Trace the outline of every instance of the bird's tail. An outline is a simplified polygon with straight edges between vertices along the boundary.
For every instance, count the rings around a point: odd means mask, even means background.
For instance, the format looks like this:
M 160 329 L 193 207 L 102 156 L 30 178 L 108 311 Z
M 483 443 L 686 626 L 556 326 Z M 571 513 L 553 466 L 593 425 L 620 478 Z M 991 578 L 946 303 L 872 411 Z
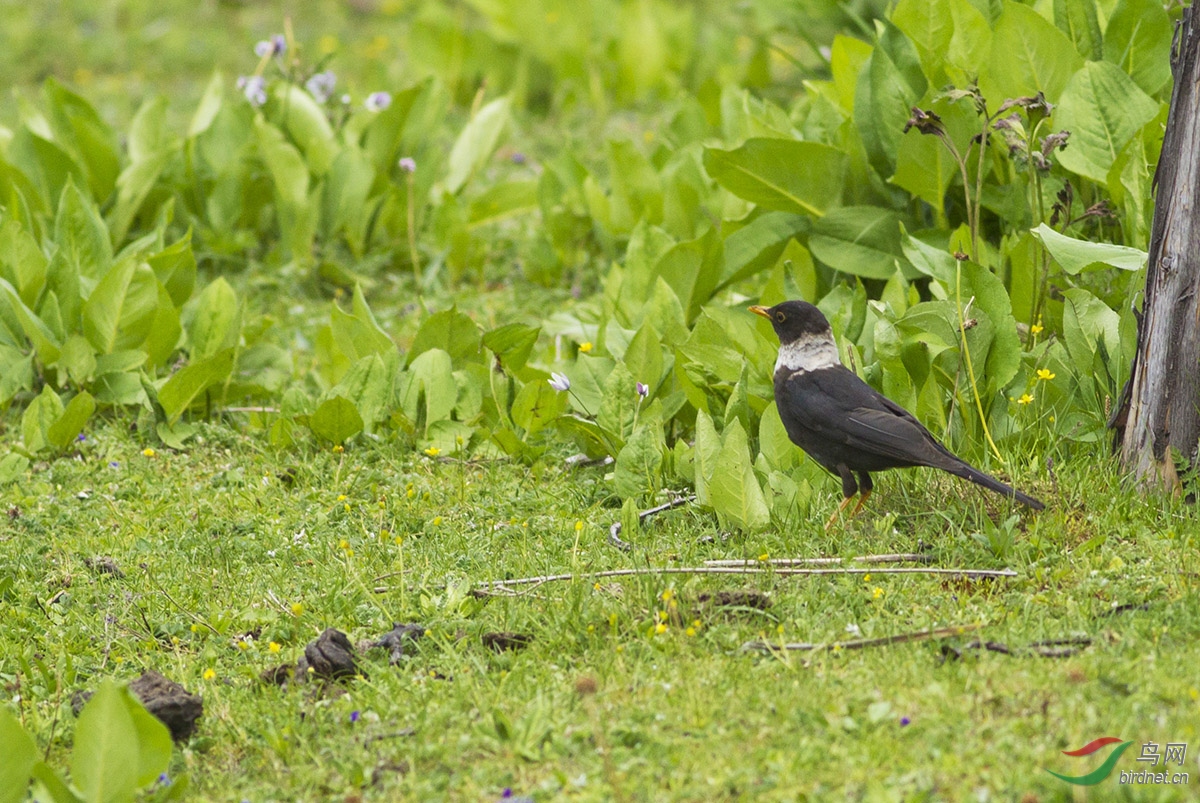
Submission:
M 946 464 L 938 467 L 992 491 L 1012 498 L 1034 510 L 1044 510 L 1044 504 L 1038 500 L 1009 486 L 973 467 L 955 456 L 951 455 L 952 460 L 947 460 Z

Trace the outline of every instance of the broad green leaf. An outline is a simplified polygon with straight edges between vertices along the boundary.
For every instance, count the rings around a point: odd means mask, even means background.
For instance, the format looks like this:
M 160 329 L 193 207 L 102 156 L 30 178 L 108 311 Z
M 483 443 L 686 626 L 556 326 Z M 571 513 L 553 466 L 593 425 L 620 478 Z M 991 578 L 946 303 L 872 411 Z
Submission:
M 732 150 L 704 148 L 704 168 L 717 183 L 739 197 L 768 209 L 820 217 L 839 202 L 848 160 L 846 154 L 833 147 L 819 143 L 782 139 L 757 138 L 748 140 L 739 148 Z
M 954 281 L 955 269 L 955 259 L 947 250 L 937 248 L 909 234 L 901 225 L 901 247 L 905 256 L 919 273 L 928 276 L 948 285 Z
M 511 99 L 504 97 L 493 101 L 483 106 L 464 128 L 453 145 L 449 158 L 448 174 L 445 180 L 446 191 L 456 194 L 487 161 L 498 146 L 510 120 Z
M 454 308 L 430 315 L 420 326 L 408 355 L 408 363 L 412 363 L 416 357 L 430 349 L 437 348 L 447 353 L 455 364 L 478 355 L 480 347 L 481 337 L 478 325 L 468 316 Z
M 132 258 L 125 258 L 112 266 L 102 277 L 83 306 L 83 332 L 95 349 L 102 354 L 114 351 L 118 332 L 125 310 L 126 299 L 137 266 Z
M 1070 131 L 1069 147 L 1056 154 L 1063 167 L 1103 184 L 1121 151 L 1139 130 L 1158 115 L 1160 105 L 1147 95 L 1119 68 L 1107 62 L 1088 62 L 1068 83 L 1062 94 L 1055 118 L 1057 128 Z
M 320 404 L 309 420 L 309 427 L 317 437 L 337 444 L 341 444 L 364 429 L 364 423 L 354 403 L 341 396 L 333 396 Z
M 648 319 L 638 331 L 625 350 L 622 360 L 635 381 L 647 385 L 651 393 L 655 392 L 663 375 L 664 367 L 661 339 L 652 322 Z
M 1060 234 L 1043 223 L 1031 231 L 1034 237 L 1041 241 L 1055 261 L 1067 274 L 1076 275 L 1087 269 L 1107 266 L 1130 271 L 1140 270 L 1146 266 L 1148 253 L 1137 249 L 1109 243 L 1100 243 L 1076 239 Z
M 1079 54 L 1086 60 L 1099 60 L 1102 56 L 1102 36 L 1097 14 L 1095 0 L 1054 0 L 1053 7 L 1055 25 L 1070 38 Z
M 815 223 L 809 238 L 809 247 L 814 257 L 838 271 L 866 278 L 889 279 L 899 270 L 912 272 L 901 248 L 899 220 L 891 210 L 875 207 L 845 207 L 834 211 Z
M 663 197 L 662 182 L 654 166 L 640 148 L 626 139 L 616 139 L 608 141 L 608 158 L 612 189 L 609 199 L 611 220 L 608 228 L 623 232 L 630 231 L 642 220 L 657 226 L 663 219 Z
M 782 422 L 775 402 L 773 400 L 761 416 L 759 428 L 759 437 L 760 451 L 774 470 L 789 471 L 800 463 L 802 452 L 792 443 Z
M 1021 346 L 1009 296 L 1001 280 L 986 268 L 971 262 L 963 262 L 961 268 L 961 300 L 964 305 L 973 298 L 973 304 L 966 317 L 972 317 L 973 310 L 980 310 L 986 315 L 992 326 L 992 339 L 984 365 L 980 367 L 978 355 L 972 355 L 974 368 L 976 373 L 983 369 L 986 373 L 989 388 L 994 392 L 1004 388 L 1015 377 L 1020 366 Z M 968 346 L 970 342 L 972 330 L 968 330 Z
M 0 762 L 0 803 L 20 803 L 25 800 L 33 768 L 38 760 L 37 746 L 32 738 L 22 727 L 18 719 L 8 710 L 7 706 L 0 706 L 0 755 L 4 755 L 4 760 Z
M 398 355 L 393 352 L 387 363 L 379 354 L 368 354 L 356 362 L 331 392 L 347 399 L 353 403 L 362 419 L 363 428 L 369 433 L 373 432 L 377 424 L 389 415 L 393 394 L 393 385 L 397 367 Z
M 206 358 L 237 343 L 240 336 L 240 306 L 235 292 L 223 277 L 218 277 L 201 292 L 188 329 L 192 360 Z
M 81 276 L 99 278 L 112 264 L 113 252 L 108 229 L 92 201 L 72 181 L 68 181 L 60 198 L 54 228 L 54 241 L 67 264 Z
M 697 413 L 695 436 L 695 484 L 697 503 L 702 506 L 712 506 L 709 491 L 709 479 L 714 475 L 717 459 L 722 447 L 720 436 L 716 431 L 711 416 L 701 408 Z
M 15 288 L 5 280 L 0 279 L 0 293 L 7 301 L 12 314 L 17 320 L 25 336 L 30 340 L 40 361 L 48 365 L 58 360 L 60 355 L 61 342 L 57 335 L 31 310 L 22 302 Z
M 221 108 L 223 100 L 225 81 L 224 76 L 219 72 L 214 72 L 208 83 L 190 122 L 187 134 L 189 139 L 197 137 L 209 129 Z
M 720 283 L 721 287 L 740 281 L 772 266 L 783 252 L 789 241 L 809 231 L 812 221 L 808 216 L 782 212 L 770 212 L 760 216 L 725 239 L 725 261 Z
M 64 406 L 58 394 L 47 384 L 23 412 L 21 420 L 22 438 L 26 449 L 33 453 L 39 451 L 50 445 L 48 433 L 55 423 L 62 417 Z
M 94 398 L 86 391 L 81 391 L 68 403 L 60 416 L 46 431 L 46 441 L 58 450 L 64 450 L 71 446 L 90 418 L 95 409 L 96 405 Z
M 132 800 L 138 785 L 140 762 L 138 730 L 123 697 L 129 693 L 110 680 L 104 680 L 84 707 L 77 721 L 70 766 L 72 783 L 89 803 L 105 803 Z
M 331 322 L 332 334 L 339 350 L 348 358 L 353 361 L 370 354 L 386 355 L 396 353 L 396 345 L 379 325 L 364 296 L 360 285 L 356 284 L 353 296 L 351 313 L 344 313 L 334 301 L 331 310 Z
M 0 226 L 0 277 L 10 282 L 16 289 L 21 300 L 27 305 L 34 305 L 47 280 L 47 271 L 48 261 L 40 248 L 36 239 L 15 219 L 9 217 Z
M 123 242 L 134 219 L 168 163 L 172 154 L 163 150 L 140 161 L 132 162 L 122 170 L 117 180 L 117 198 L 116 203 L 109 215 L 112 232 L 112 241 L 119 244 Z
M 937 68 L 945 58 L 954 34 L 954 21 L 948 0 L 900 0 L 892 11 L 891 22 L 898 28 L 916 45 L 927 74 L 934 75 Z
M 1170 81 L 1172 29 L 1170 20 L 1161 0 L 1121 0 L 1110 16 L 1105 30 L 1103 46 L 1104 58 L 1123 69 L 1143 91 L 1151 95 L 1157 94 Z
M 11 346 L 0 345 L 0 406 L 4 406 L 19 392 L 31 390 L 34 385 L 33 354 L 26 355 L 22 351 Z
M 173 304 L 167 289 L 160 282 L 155 282 L 157 290 L 157 301 L 147 334 L 140 346 L 144 350 L 151 365 L 162 365 L 171 357 L 180 341 L 182 331 L 179 312 Z
M 12 452 L 0 459 L 0 487 L 14 482 L 18 479 L 28 470 L 30 463 L 29 459 L 18 453 Z
M 53 130 L 53 139 L 65 148 L 84 167 L 92 197 L 99 202 L 105 202 L 112 192 L 119 167 L 119 160 L 115 138 L 111 130 L 91 105 L 81 96 L 69 90 L 53 78 L 48 78 L 43 87 L 48 120 Z
M 1119 360 L 1122 353 L 1120 341 L 1120 316 L 1092 294 L 1081 288 L 1072 288 L 1064 291 L 1063 322 L 1063 340 L 1080 377 L 1091 376 L 1094 371 L 1094 361 L 1098 351 L 1102 351 L 1108 360 Z
M 400 407 L 410 419 L 426 428 L 433 422 L 450 418 L 457 400 L 458 390 L 453 374 L 453 365 L 449 354 L 440 348 L 431 348 L 413 360 L 408 370 L 400 379 Z
M 754 531 L 766 528 L 770 523 L 770 511 L 752 466 L 748 446 L 747 436 L 740 422 L 735 418 L 727 427 L 721 449 L 707 483 L 710 503 L 721 520 L 747 531 Z
M 834 37 L 831 48 L 830 69 L 840 105 L 845 112 L 852 112 L 855 101 L 856 86 L 861 69 L 873 51 L 873 47 L 859 39 L 839 34 Z
M 234 349 L 227 348 L 202 359 L 194 361 L 177 372 L 166 382 L 158 393 L 159 400 L 168 418 L 168 423 L 173 424 L 201 393 L 213 386 L 225 382 L 230 376 L 233 367 Z
M 273 85 L 272 99 L 280 105 L 278 114 L 286 131 L 304 155 L 305 161 L 313 175 L 322 176 L 328 171 L 333 162 L 338 150 L 333 131 L 325 111 L 315 100 L 312 95 L 294 83 L 280 81 Z
M 623 442 L 631 435 L 637 408 L 641 399 L 636 393 L 636 380 L 624 363 L 617 363 L 605 381 L 603 398 L 597 417 L 597 423 L 605 429 L 616 434 Z
M 254 127 L 261 156 L 267 167 L 280 202 L 293 210 L 300 210 L 306 205 L 309 187 L 309 171 L 300 152 L 286 140 L 282 132 L 273 126 L 260 116 L 255 120 Z
M 884 27 L 875 50 L 859 75 L 855 99 L 854 120 L 871 165 L 880 176 L 887 178 L 895 173 L 898 145 L 906 122 L 912 114 L 911 110 L 925 94 L 928 83 L 922 70 L 916 48 L 900 29 L 889 23 Z
M 153 783 L 159 776 L 167 771 L 172 750 L 172 741 L 170 732 L 165 724 L 147 710 L 133 694 L 125 690 L 124 699 L 137 735 L 138 756 L 137 769 L 137 784 L 139 788 L 146 787 Z
M 406 154 L 398 153 L 404 139 L 410 113 L 424 92 L 427 97 L 433 79 L 426 79 L 421 82 L 392 95 L 392 101 L 388 108 L 374 115 L 370 120 L 363 133 L 363 147 L 376 171 L 387 172 L 396 166 L 398 159 Z
M 566 394 L 558 392 L 545 381 L 535 380 L 523 386 L 517 393 L 511 409 L 511 416 L 514 423 L 525 430 L 526 436 L 534 435 L 556 420 L 566 410 Z
M 190 228 L 178 241 L 149 256 L 147 260 L 159 280 L 166 289 L 174 306 L 181 307 L 189 300 L 194 288 L 196 276 L 196 262 L 191 243 L 192 232 Z
M 685 305 L 689 319 L 694 318 L 703 306 L 712 296 L 723 268 L 724 252 L 723 242 L 716 228 L 710 228 L 701 236 L 693 240 L 679 243 L 667 251 L 655 265 L 655 273 L 666 282 Z
M 508 218 L 534 211 L 538 208 L 537 182 L 532 180 L 519 180 L 496 183 L 470 202 L 467 215 L 468 229 L 499 222 Z
M 540 327 L 535 327 L 515 323 L 504 325 L 484 333 L 482 340 L 483 345 L 494 353 L 504 368 L 511 373 L 519 371 L 524 367 L 541 331 Z
M 662 422 L 658 416 L 648 415 L 640 420 L 616 458 L 613 479 L 615 492 L 623 499 L 651 498 L 661 485 L 661 472 L 665 447 Z
M 965 86 L 977 79 L 982 65 L 986 62 L 991 49 L 992 34 L 990 22 L 970 0 L 949 0 L 948 4 L 953 23 L 954 32 L 946 54 L 945 65 L 948 75 L 956 86 Z
M 980 80 L 980 86 L 988 100 L 990 109 L 995 110 L 1005 99 L 1036 95 L 1040 90 L 1051 103 L 1057 103 L 1060 95 L 1072 75 L 1083 66 L 1083 61 L 1071 40 L 1030 6 L 1007 0 L 993 31 L 991 54 Z

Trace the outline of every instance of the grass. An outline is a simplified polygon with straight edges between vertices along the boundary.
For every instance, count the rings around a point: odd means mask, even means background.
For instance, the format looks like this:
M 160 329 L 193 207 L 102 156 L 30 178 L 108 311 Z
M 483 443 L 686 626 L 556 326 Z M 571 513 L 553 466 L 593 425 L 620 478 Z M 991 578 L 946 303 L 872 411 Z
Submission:
M 1141 743 L 1196 742 L 1198 598 L 1194 512 L 1181 505 L 1147 501 L 1122 486 L 1111 464 L 1075 459 L 1033 489 L 1052 501 L 1045 514 L 1021 518 L 1008 544 L 984 525 L 1008 514 L 995 498 L 930 471 L 891 472 L 860 519 L 827 533 L 820 524 L 835 501 L 836 482 L 821 483 L 808 519 L 785 532 L 723 538 L 716 521 L 694 508 L 664 513 L 627 537 L 646 548 L 625 555 L 606 543 L 607 525 L 618 518 L 599 467 L 568 468 L 557 453 L 534 466 L 412 456 L 385 443 L 334 452 L 272 453 L 233 426 L 207 425 L 191 452 L 144 454 L 137 435 L 117 422 L 90 432 L 74 458 L 41 465 L 6 495 L 11 511 L 0 537 L 7 623 L 0 633 L 3 678 L 24 722 L 59 765 L 66 763 L 69 694 L 109 676 L 127 679 L 153 667 L 205 697 L 199 734 L 175 753 L 171 775 L 187 772 L 199 799 L 499 799 L 505 788 L 539 799 L 957 799 L 1068 800 L 1072 790 L 1042 769 L 1080 775 L 1093 765 L 1059 754 L 1106 734 Z M 937 567 L 1015 568 L 1016 580 L 971 581 L 928 576 L 647 576 L 593 581 L 586 572 L 613 568 L 697 566 L 707 559 L 862 554 L 913 549 L 927 544 Z M 331 686 L 265 684 L 258 673 L 295 658 L 322 629 L 336 626 L 356 642 L 377 638 L 396 622 L 421 622 L 430 632 L 398 668 L 379 649 L 360 656 L 367 676 Z M 897 634 L 948 625 L 983 627 L 954 638 L 867 649 L 762 655 L 740 649 L 750 640 L 826 642 Z M 463 592 L 484 580 L 577 571 L 578 580 L 543 585 L 523 596 L 478 600 Z M 1039 640 L 1088 637 L 1092 644 L 1062 659 L 961 649 L 975 637 L 1017 648 Z M 702 591 L 758 590 L 770 595 L 771 608 L 722 610 L 698 601 Z M 479 638 L 497 630 L 532 635 L 528 649 L 495 654 Z M 1128 799 L 1183 800 L 1194 787 L 1128 791 Z M 111 556 L 125 577 L 97 573 L 85 560 Z M 960 648 L 962 659 L 943 660 L 941 642 Z M 1126 756 L 1121 769 L 1144 768 Z
M 496 800 L 507 790 L 539 800 L 1184 800 L 1196 797 L 1200 603 L 1195 510 L 1179 501 L 1144 497 L 1128 485 L 1102 447 L 1050 446 L 1043 421 L 1003 444 L 1004 452 L 1032 455 L 1016 472 L 1016 485 L 1048 501 L 1048 511 L 1032 516 L 949 476 L 921 469 L 883 474 L 869 508 L 855 520 L 826 532 L 821 525 L 837 502 L 837 483 L 813 471 L 814 495 L 804 518 L 755 535 L 727 534 L 713 517 L 693 507 L 666 512 L 622 536 L 640 548 L 625 554 L 607 544 L 607 528 L 623 516 L 601 466 L 570 466 L 560 441 L 533 465 L 424 456 L 400 441 L 360 439 L 341 454 L 305 444 L 277 453 L 241 413 L 203 424 L 186 452 L 172 452 L 128 418 L 97 419 L 72 455 L 42 463 L 0 490 L 0 679 L 9 705 L 59 768 L 70 761 L 73 692 L 154 669 L 205 697 L 199 733 L 174 751 L 170 776 L 188 775 L 194 800 Z M 252 69 L 252 43 L 280 27 L 273 6 L 161 3 L 63 3 L 57 18 L 37 4 L 4 3 L 0 75 L 26 96 L 50 73 L 70 81 L 121 127 L 150 90 L 167 93 L 183 126 L 214 66 L 232 76 Z M 582 265 L 556 290 L 537 289 L 511 276 L 530 232 L 502 229 L 469 281 L 430 301 L 439 310 L 454 302 L 486 328 L 518 320 L 540 323 L 571 304 L 597 306 L 604 257 Z M 359 88 L 409 83 L 406 5 L 379 2 L 380 15 L 358 15 L 349 4 L 322 2 L 317 13 L 296 19 L 297 38 L 312 48 L 338 41 L 336 68 Z M 940 567 L 1012 568 L 1017 578 L 973 581 L 926 575 L 652 575 L 594 579 L 596 570 L 698 567 L 706 560 L 860 555 L 921 549 Z M 310 374 L 312 331 L 328 317 L 327 287 L 292 270 L 212 262 L 202 255 L 202 270 L 227 269 L 253 320 L 274 324 L 273 341 L 294 352 L 296 381 Z M 428 633 L 396 668 L 380 650 L 359 653 L 364 676 L 333 685 L 264 683 L 261 672 L 297 658 L 322 629 L 339 628 L 357 643 L 377 639 L 397 622 L 419 622 Z M 1142 743 L 1188 742 L 1189 788 L 1120 786 L 1112 777 L 1088 794 L 1045 773 L 1084 774 L 1100 762 L 1061 754 L 1106 734 L 1135 742 L 1118 768 L 1136 771 Z M 525 121 L 513 144 L 540 158 L 565 142 L 597 162 L 606 131 L 641 136 L 655 128 L 652 109 L 601 116 L 565 103 L 560 118 Z M 378 321 L 400 342 L 410 342 L 420 320 L 403 279 L 369 270 Z M 761 654 L 742 647 L 752 641 L 828 643 L 917 632 L 962 626 L 960 636 L 879 647 Z M 470 589 L 489 580 L 560 573 L 578 575 L 513 596 L 473 597 Z M 762 592 L 771 606 L 718 608 L 701 597 L 719 591 Z M 1061 659 L 1040 657 L 1026 646 L 1047 639 L 1091 639 Z M 527 649 L 497 653 L 483 645 L 483 634 L 504 631 L 532 637 Z M 16 442 L 20 409 L 0 414 L 0 436 Z M 1005 644 L 1012 654 L 967 648 L 975 639 Z M 96 557 L 112 558 L 122 575 L 97 571 Z M 14 122 L 17 103 L 4 99 L 0 120 Z

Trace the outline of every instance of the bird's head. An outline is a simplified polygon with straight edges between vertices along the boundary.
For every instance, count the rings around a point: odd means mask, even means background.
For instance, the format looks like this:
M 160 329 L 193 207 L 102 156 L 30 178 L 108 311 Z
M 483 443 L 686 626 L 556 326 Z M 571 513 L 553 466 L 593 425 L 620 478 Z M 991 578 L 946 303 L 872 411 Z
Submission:
M 772 307 L 752 306 L 748 310 L 769 319 L 782 345 L 805 340 L 831 338 L 832 334 L 830 325 L 824 314 L 815 306 L 805 301 L 794 300 L 782 302 Z

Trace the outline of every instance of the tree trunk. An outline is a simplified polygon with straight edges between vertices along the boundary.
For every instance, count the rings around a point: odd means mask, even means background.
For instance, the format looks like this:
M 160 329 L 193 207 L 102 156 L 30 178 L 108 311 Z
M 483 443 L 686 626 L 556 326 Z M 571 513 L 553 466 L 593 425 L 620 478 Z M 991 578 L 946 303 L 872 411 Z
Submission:
M 1200 26 L 1194 5 L 1185 9 L 1172 51 L 1173 88 L 1163 146 L 1156 174 L 1156 206 L 1153 219 L 1142 317 L 1139 322 L 1137 350 L 1131 380 L 1114 424 L 1121 440 L 1121 462 L 1145 488 L 1159 487 L 1177 493 L 1181 487 L 1174 453 L 1194 465 L 1200 440 L 1200 215 L 1197 205 L 1200 198 Z

